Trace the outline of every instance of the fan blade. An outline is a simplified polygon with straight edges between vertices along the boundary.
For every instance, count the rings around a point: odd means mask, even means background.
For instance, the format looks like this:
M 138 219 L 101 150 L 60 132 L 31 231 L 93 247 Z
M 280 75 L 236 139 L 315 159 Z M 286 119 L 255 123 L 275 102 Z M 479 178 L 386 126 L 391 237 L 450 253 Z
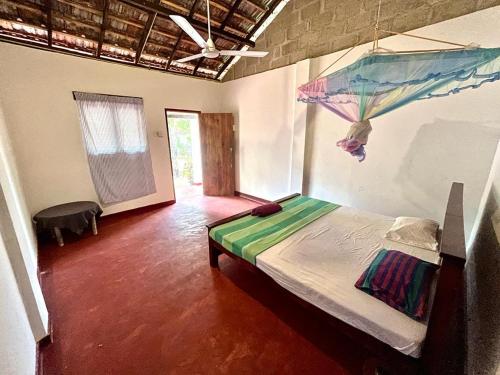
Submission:
M 220 50 L 220 55 L 227 56 L 234 56 L 253 57 L 262 57 L 266 56 L 269 52 L 259 51 L 247 51 L 227 50 L 222 50 L 221 52 Z
M 207 47 L 207 43 L 206 42 L 203 38 L 184 17 L 176 15 L 170 15 L 170 18 L 187 34 L 202 48 L 206 48 Z
M 198 54 L 190 56 L 177 60 L 176 61 L 176 62 L 181 63 L 187 62 L 193 60 L 200 58 L 204 56 L 202 52 L 201 54 Z

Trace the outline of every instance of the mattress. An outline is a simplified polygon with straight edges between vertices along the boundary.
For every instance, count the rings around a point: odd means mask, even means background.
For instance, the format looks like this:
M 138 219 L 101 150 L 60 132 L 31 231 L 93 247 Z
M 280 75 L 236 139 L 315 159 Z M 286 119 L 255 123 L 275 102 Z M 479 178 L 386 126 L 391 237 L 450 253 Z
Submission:
M 437 252 L 405 245 L 385 239 L 384 235 L 394 222 L 394 218 L 347 207 L 341 207 L 336 210 L 323 216 L 257 256 L 256 266 L 275 280 L 280 285 L 297 296 L 323 310 L 329 314 L 365 332 L 405 354 L 416 358 L 420 356 L 422 345 L 426 335 L 428 318 L 421 322 L 412 319 L 375 298 L 355 288 L 354 284 L 376 255 L 381 248 L 398 250 L 432 263 L 439 264 L 440 258 Z M 434 294 L 435 280 L 431 295 L 431 303 Z

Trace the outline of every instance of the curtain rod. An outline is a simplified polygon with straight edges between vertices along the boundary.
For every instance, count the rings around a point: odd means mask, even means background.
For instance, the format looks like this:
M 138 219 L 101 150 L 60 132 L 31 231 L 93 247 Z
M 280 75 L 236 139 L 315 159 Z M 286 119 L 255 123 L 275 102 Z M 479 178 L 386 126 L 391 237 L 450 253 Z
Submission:
M 135 99 L 139 99 L 143 100 L 143 98 L 141 97 L 128 96 L 120 95 L 114 95 L 108 94 L 94 93 L 82 92 L 80 93 L 95 95 L 99 95 L 111 97 L 131 98 Z M 73 99 L 76 100 L 75 93 L 79 93 L 79 91 L 72 91 Z

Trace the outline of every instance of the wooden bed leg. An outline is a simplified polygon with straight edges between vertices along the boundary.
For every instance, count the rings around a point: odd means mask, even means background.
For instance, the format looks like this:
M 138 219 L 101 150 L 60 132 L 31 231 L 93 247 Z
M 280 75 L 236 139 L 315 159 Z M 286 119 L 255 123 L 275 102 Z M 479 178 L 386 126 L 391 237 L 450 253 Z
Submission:
M 213 268 L 218 268 L 219 266 L 218 261 L 218 257 L 221 253 L 219 250 L 212 246 L 209 246 L 209 258 L 210 266 Z

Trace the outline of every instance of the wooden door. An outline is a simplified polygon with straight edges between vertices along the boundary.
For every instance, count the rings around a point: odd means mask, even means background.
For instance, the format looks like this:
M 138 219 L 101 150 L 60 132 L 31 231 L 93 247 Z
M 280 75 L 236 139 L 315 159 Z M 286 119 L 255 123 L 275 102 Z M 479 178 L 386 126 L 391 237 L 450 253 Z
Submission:
M 202 159 L 203 179 L 203 189 L 205 195 L 220 196 L 230 196 L 234 195 L 235 186 L 234 165 L 234 156 L 233 152 L 234 142 L 233 125 L 234 123 L 232 113 L 202 113 L 200 116 L 200 138 Z

